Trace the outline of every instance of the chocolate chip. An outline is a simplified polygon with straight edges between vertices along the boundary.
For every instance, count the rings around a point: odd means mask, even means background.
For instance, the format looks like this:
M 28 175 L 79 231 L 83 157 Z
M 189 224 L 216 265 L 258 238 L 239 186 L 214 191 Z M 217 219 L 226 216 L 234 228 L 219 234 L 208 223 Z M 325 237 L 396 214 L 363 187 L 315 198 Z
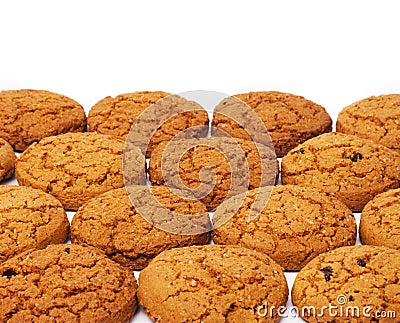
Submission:
M 68 247 L 69 248 L 65 248 L 65 252 L 68 254 L 70 254 L 70 248 Z
M 362 267 L 366 267 L 366 263 L 367 264 L 364 260 L 360 259 L 357 259 L 357 264 Z
M 4 272 L 2 274 L 3 277 L 7 277 L 9 279 L 13 278 L 12 277 L 17 275 L 18 274 L 14 271 L 10 269 L 9 269 Z
M 356 152 L 356 153 L 353 154 L 350 158 L 351 161 L 354 162 L 358 162 L 358 161 L 363 159 L 363 157 L 361 153 Z
M 328 266 L 329 267 L 325 267 L 321 269 L 321 271 L 324 275 L 324 277 L 327 282 L 331 280 L 331 278 L 333 275 L 333 271 L 332 267 Z
M 301 148 L 295 151 L 291 152 L 291 155 L 297 154 L 301 153 L 302 154 L 306 153 L 305 152 L 303 148 Z
M 354 297 L 351 295 L 350 294 L 349 301 L 353 302 L 354 301 Z

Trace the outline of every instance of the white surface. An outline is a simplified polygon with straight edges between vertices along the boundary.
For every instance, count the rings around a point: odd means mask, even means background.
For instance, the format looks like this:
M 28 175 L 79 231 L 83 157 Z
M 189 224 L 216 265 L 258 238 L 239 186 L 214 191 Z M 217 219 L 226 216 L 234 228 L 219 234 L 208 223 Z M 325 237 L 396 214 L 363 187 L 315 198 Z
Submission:
M 92 105 L 105 96 L 140 90 L 163 90 L 175 93 L 194 90 L 213 90 L 231 94 L 256 90 L 279 90 L 302 95 L 326 107 L 334 120 L 342 107 L 366 96 L 387 93 L 400 92 L 400 52 L 398 37 L 400 22 L 396 1 L 284 1 L 203 1 L 199 2 L 177 1 L 45 1 L 4 1 L 0 3 L 1 14 L 0 89 L 39 88 L 66 94 L 80 102 L 88 111 Z M 137 313 L 133 322 L 144 322 L 148 320 L 143 313 Z M 288 283 L 292 284 L 295 274 L 287 273 Z M 281 322 L 302 322 L 289 317 Z

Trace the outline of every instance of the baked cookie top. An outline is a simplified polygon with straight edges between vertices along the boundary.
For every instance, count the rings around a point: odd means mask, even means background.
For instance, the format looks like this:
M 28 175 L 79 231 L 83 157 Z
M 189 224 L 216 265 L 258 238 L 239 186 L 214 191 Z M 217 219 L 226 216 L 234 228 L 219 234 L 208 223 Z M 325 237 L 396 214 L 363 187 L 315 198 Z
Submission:
M 372 246 L 355 246 L 351 247 L 343 247 L 320 255 L 304 267 L 296 277 L 292 290 L 292 301 L 307 322 L 382 322 L 394 322 L 393 318 L 384 319 L 377 317 L 378 312 L 400 311 L 399 292 L 400 252 L 389 248 Z M 336 315 L 330 315 L 328 306 L 336 306 Z M 359 312 L 360 317 L 357 317 L 357 308 Z
M 288 288 L 282 268 L 269 257 L 249 249 L 235 246 L 226 246 L 208 245 L 173 249 L 165 251 L 156 257 L 140 274 L 138 294 L 139 301 L 144 307 L 151 320 L 165 322 L 278 322 L 279 318 L 274 310 L 272 317 L 261 317 L 257 311 L 266 304 L 277 308 L 286 304 L 288 293 Z
M 361 215 L 360 226 L 360 237 L 363 244 L 371 245 L 386 246 L 395 249 L 400 250 L 400 189 L 395 189 L 378 195 L 365 206 Z
M 128 139 L 132 141 L 144 151 L 146 151 L 146 156 L 149 157 L 154 148 L 161 142 L 168 141 L 179 133 L 185 130 L 187 137 L 203 137 L 207 135 L 209 121 L 207 111 L 198 104 L 192 101 L 187 100 L 182 97 L 159 91 L 151 92 L 147 91 L 117 95 L 116 97 L 106 97 L 94 105 L 90 111 L 88 117 L 88 123 L 90 131 L 116 136 L 124 140 L 126 140 L 133 124 L 136 126 L 134 135 L 130 136 Z
M 26 89 L 22 90 L 10 90 L 0 92 L 0 119 L 3 123 L 0 127 L 0 137 L 6 140 L 12 145 L 15 150 L 22 151 L 26 149 L 31 143 L 37 142 L 43 138 L 68 132 L 81 132 L 86 130 L 86 116 L 83 107 L 76 101 L 63 95 L 43 90 L 37 90 Z
M 239 194 L 253 188 L 275 184 L 278 176 L 279 166 L 274 152 L 266 146 L 245 140 L 222 137 L 210 137 L 208 138 L 177 140 L 160 144 L 153 152 L 150 159 L 149 168 L 150 181 L 154 184 L 183 189 L 187 188 L 191 189 L 194 195 L 207 205 L 208 210 L 212 210 L 228 197 Z
M 205 244 L 209 242 L 210 238 L 211 225 L 206 208 L 200 201 L 182 198 L 170 191 L 167 187 L 161 186 L 150 187 L 138 186 L 127 189 L 121 188 L 107 192 L 92 199 L 80 208 L 73 218 L 71 228 L 71 240 L 75 243 L 97 247 L 102 250 L 113 260 L 137 270 L 144 268 L 156 255 L 167 249 L 197 244 Z M 172 228 L 173 218 L 172 210 L 189 218 L 193 217 L 191 222 L 178 221 Z M 166 227 L 162 225 L 167 222 L 171 225 L 168 232 Z M 176 233 L 183 231 L 184 234 L 174 234 L 174 230 Z M 154 201 L 149 194 L 153 195 Z
M 282 160 L 282 183 L 287 184 L 294 184 L 315 187 L 332 194 L 354 211 L 361 211 L 365 204 L 378 194 L 393 188 L 399 188 L 400 170 L 400 154 L 384 146 L 375 143 L 369 140 L 359 138 L 355 136 L 338 133 L 328 133 L 311 139 L 292 150 Z
M 0 186 L 0 263 L 13 256 L 29 249 L 41 249 L 50 244 L 63 243 L 67 238 L 69 231 L 69 224 L 67 216 L 60 202 L 54 197 L 39 190 L 27 187 L 19 186 Z
M 41 189 L 57 197 L 66 209 L 76 210 L 89 199 L 106 191 L 124 186 L 124 180 L 122 172 L 122 155 L 124 147 L 124 143 L 118 139 L 110 136 L 94 133 L 70 133 L 46 138 L 33 145 L 23 153 L 17 161 L 16 172 L 19 184 Z M 131 167 L 130 172 L 124 174 L 125 179 L 129 179 L 131 184 L 145 184 L 145 159 L 138 148 L 132 147 L 129 153 Z
M 373 96 L 354 103 L 346 107 L 339 113 L 336 126 L 338 132 L 356 135 L 360 137 L 369 139 L 393 149 L 400 150 L 400 94 L 389 94 L 387 95 Z
M 133 315 L 137 306 L 136 295 L 137 285 L 132 272 L 109 259 L 96 249 L 67 244 L 49 245 L 46 249 L 35 251 L 27 251 L 5 262 L 0 264 L 0 293 L 2 301 L 0 308 L 0 320 L 10 322 L 40 322 L 44 321 L 71 322 L 128 322 Z
M 235 95 L 224 100 L 215 107 L 212 126 L 221 129 L 231 135 L 238 138 L 249 139 L 246 129 L 257 139 L 261 131 L 255 127 L 256 123 L 251 116 L 243 106 L 243 102 L 255 112 L 264 124 L 265 128 L 268 132 L 274 144 L 276 155 L 281 158 L 284 155 L 291 149 L 310 138 L 332 130 L 332 121 L 329 115 L 323 107 L 303 97 L 291 94 L 274 91 L 267 91 L 263 92 L 253 92 Z M 241 123 L 245 124 L 245 129 L 239 125 Z
M 13 149 L 9 143 L 4 140 L 0 138 L 0 181 L 8 179 L 12 177 L 14 173 L 15 169 L 15 165 L 16 157 L 14 153 Z
M 222 204 L 216 209 L 213 219 L 214 227 L 213 239 L 216 244 L 235 245 L 240 245 L 266 254 L 287 270 L 299 270 L 319 254 L 341 246 L 354 245 L 356 241 L 357 231 L 356 223 L 352 212 L 340 201 L 317 189 L 292 185 L 265 187 L 247 192 L 233 197 Z

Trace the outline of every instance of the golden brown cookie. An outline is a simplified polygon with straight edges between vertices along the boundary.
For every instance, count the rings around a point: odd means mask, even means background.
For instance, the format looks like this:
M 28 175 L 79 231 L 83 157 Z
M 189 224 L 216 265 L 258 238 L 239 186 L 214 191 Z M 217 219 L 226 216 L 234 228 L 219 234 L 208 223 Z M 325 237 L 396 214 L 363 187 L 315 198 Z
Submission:
M 198 244 L 207 244 L 210 240 L 211 223 L 205 207 L 200 201 L 181 199 L 164 186 L 153 187 L 137 186 L 129 189 L 130 197 L 125 188 L 112 190 L 94 198 L 80 208 L 73 218 L 71 228 L 71 240 L 75 243 L 96 247 L 102 250 L 113 260 L 125 266 L 129 266 L 136 270 L 142 269 L 157 255 L 167 249 Z M 155 221 L 165 220 L 171 210 L 189 217 L 199 215 L 205 217 L 202 224 L 197 216 L 196 223 L 201 234 L 182 235 L 164 231 L 154 226 L 147 220 L 146 215 L 142 216 L 139 209 L 135 208 L 135 205 L 145 207 Z M 160 203 L 147 199 L 146 192 L 154 195 Z M 129 197 L 135 199 L 133 205 Z
M 391 94 L 387 95 L 373 96 L 354 103 L 346 107 L 339 113 L 336 125 L 337 131 L 348 134 L 356 135 L 362 138 L 370 139 L 378 143 L 400 151 L 400 94 Z
M 400 313 L 399 292 L 400 252 L 389 248 L 372 246 L 354 246 L 352 247 L 343 247 L 318 256 L 303 268 L 296 277 L 292 290 L 292 302 L 298 309 L 301 316 L 308 322 L 355 322 L 385 322 L 390 323 L 399 322 L 399 318 L 391 315 Z
M 97 249 L 68 244 L 49 245 L 43 250 L 25 252 L 0 264 L 0 321 L 5 322 L 107 322 L 129 322 L 137 307 L 136 293 L 137 289 L 136 281 L 131 270 L 123 267 L 109 259 Z
M 155 258 L 140 274 L 138 294 L 139 301 L 144 307 L 146 312 L 152 320 L 160 322 L 278 322 L 277 308 L 286 304 L 288 293 L 288 288 L 282 268 L 267 256 L 249 249 L 235 246 L 224 246 L 209 245 L 173 249 L 165 251 Z M 272 316 L 261 316 L 265 304 L 271 307 L 276 306 Z
M 29 249 L 42 249 L 51 244 L 63 243 L 67 239 L 69 231 L 69 224 L 67 216 L 60 202 L 54 197 L 39 190 L 27 187 L 19 186 L 0 186 L 0 263 L 13 256 Z
M 46 138 L 33 145 L 23 153 L 17 161 L 16 170 L 17 179 L 20 184 L 40 189 L 57 197 L 66 209 L 77 210 L 80 206 L 91 198 L 112 189 L 123 187 L 124 183 L 122 171 L 122 153 L 125 145 L 122 141 L 110 136 L 94 133 L 70 133 Z M 129 154 L 132 167 L 129 174 L 124 174 L 125 179 L 129 179 L 131 184 L 145 184 L 145 159 L 138 149 L 132 147 Z
M 329 115 L 323 107 L 303 97 L 274 91 L 268 92 L 252 92 L 238 95 L 225 99 L 215 107 L 212 123 L 213 129 L 213 135 L 218 133 L 217 129 L 222 130 L 232 136 L 249 140 L 249 134 L 254 135 L 256 140 L 260 140 L 258 136 L 263 130 L 255 127 L 256 123 L 243 106 L 243 102 L 249 106 L 256 113 L 263 123 L 271 138 L 274 146 L 277 157 L 282 157 L 290 150 L 306 140 L 332 130 L 332 121 Z M 240 126 L 240 122 L 244 124 L 246 129 Z M 261 143 L 266 144 L 262 140 Z
M 196 197 L 206 204 L 208 210 L 212 210 L 227 198 L 261 186 L 274 185 L 278 179 L 279 166 L 274 152 L 266 146 L 241 139 L 236 139 L 221 137 L 210 137 L 208 138 L 177 140 L 160 144 L 153 152 L 150 159 L 149 168 L 150 181 L 154 184 L 183 189 L 186 187 L 191 189 Z
M 148 140 L 148 147 L 143 147 L 146 151 L 146 156 L 149 157 L 154 148 L 160 143 L 164 141 L 168 141 L 179 133 L 189 128 L 196 127 L 187 132 L 188 137 L 203 137 L 207 135 L 209 119 L 206 110 L 196 103 L 175 95 L 159 91 L 152 92 L 146 91 L 118 95 L 115 97 L 106 97 L 94 105 L 90 111 L 88 117 L 88 123 L 90 131 L 116 136 L 123 140 L 127 138 L 129 132 L 132 126 L 143 112 L 157 102 L 157 105 L 152 112 L 150 111 L 140 117 L 140 123 L 145 125 L 155 123 L 154 126 L 141 127 L 139 136 L 135 133 L 133 140 L 141 139 L 142 142 Z M 162 115 L 172 115 L 165 122 L 161 122 Z M 183 107 L 188 111 L 185 112 L 180 111 Z
M 371 200 L 374 196 L 387 190 L 399 187 L 400 173 L 400 153 L 366 139 L 362 139 L 355 136 L 338 133 L 328 133 L 309 140 L 292 150 L 282 160 L 282 183 L 287 184 L 292 184 L 315 187 L 333 195 L 343 202 L 353 211 L 361 211 L 367 202 Z
M 400 189 L 395 189 L 378 195 L 366 205 L 361 214 L 360 227 L 360 237 L 363 244 L 370 245 L 384 246 L 399 250 L 400 250 Z
M 352 212 L 340 201 L 317 189 L 290 185 L 267 187 L 249 191 L 240 195 L 232 197 L 217 208 L 213 217 L 214 229 L 213 239 L 216 244 L 233 245 L 238 245 L 261 252 L 268 255 L 286 270 L 299 270 L 319 254 L 340 247 L 355 244 L 357 233 L 356 223 Z
M 0 181 L 8 179 L 12 177 L 14 173 L 15 169 L 15 165 L 16 157 L 14 153 L 13 149 L 9 143 L 4 140 L 0 138 Z
M 83 107 L 77 102 L 63 95 L 43 90 L 32 90 L 12 90 L 0 92 L 0 120 L 2 120 L 2 124 L 0 128 L 0 137 L 9 142 L 15 150 L 22 151 L 26 149 L 31 143 L 37 142 L 43 138 L 69 132 L 82 132 L 86 130 L 86 116 Z

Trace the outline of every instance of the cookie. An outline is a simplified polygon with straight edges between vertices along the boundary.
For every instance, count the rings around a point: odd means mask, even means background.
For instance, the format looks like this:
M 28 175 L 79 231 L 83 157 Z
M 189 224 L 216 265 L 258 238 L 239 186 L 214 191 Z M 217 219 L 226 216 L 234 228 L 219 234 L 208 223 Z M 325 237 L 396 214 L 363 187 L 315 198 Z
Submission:
M 10 178 L 13 176 L 15 169 L 15 163 L 16 157 L 14 153 L 13 149 L 9 143 L 4 140 L 0 138 L 0 181 L 2 181 Z
M 135 145 L 141 146 L 141 142 L 145 146 L 142 151 L 146 151 L 146 157 L 149 157 L 155 146 L 164 141 L 168 141 L 176 135 L 184 130 L 192 128 L 186 131 L 187 137 L 203 137 L 207 135 L 209 119 L 206 110 L 196 103 L 185 99 L 176 95 L 158 91 L 153 92 L 146 91 L 123 94 L 114 97 L 106 97 L 94 105 L 91 109 L 88 116 L 88 123 L 90 131 L 116 136 L 124 140 L 126 139 L 131 128 L 134 123 L 140 123 L 140 127 L 130 139 L 135 141 Z M 150 109 L 146 113 L 142 114 L 146 109 Z
M 346 107 L 339 113 L 336 125 L 337 132 L 355 135 L 364 138 L 369 139 L 393 149 L 400 150 L 400 94 L 391 94 L 387 95 L 373 96 L 354 103 Z
M 290 150 L 299 144 L 311 138 L 332 130 L 332 121 L 329 115 L 323 107 L 303 97 L 274 91 L 268 92 L 252 92 L 233 96 L 223 100 L 216 107 L 214 111 L 212 123 L 213 129 L 213 134 L 217 135 L 221 130 L 232 136 L 245 139 L 249 139 L 249 133 L 253 136 L 256 141 L 266 144 L 260 135 L 262 132 L 268 131 L 274 145 L 276 155 L 281 158 Z M 248 109 L 245 105 L 249 106 L 257 115 L 248 114 Z M 259 118 L 262 122 L 261 126 L 254 120 Z
M 76 210 L 83 204 L 91 198 L 107 191 L 125 186 L 122 171 L 122 154 L 125 143 L 113 137 L 95 133 L 69 133 L 42 139 L 39 143 L 31 145 L 19 158 L 16 165 L 16 173 L 19 184 L 29 186 L 40 189 L 57 197 L 66 210 Z M 129 153 L 130 157 L 131 170 L 129 174 L 124 174 L 125 178 L 129 179 L 131 184 L 145 184 L 145 159 L 138 149 L 132 147 Z
M 66 214 L 60 202 L 54 197 L 39 190 L 27 187 L 19 186 L 0 186 L 0 263 L 20 253 L 29 249 L 42 249 L 51 244 L 63 243 L 67 239 L 69 231 L 69 222 Z
M 227 198 L 261 186 L 274 185 L 278 177 L 279 166 L 274 152 L 265 146 L 244 140 L 221 137 L 210 137 L 208 138 L 177 140 L 160 144 L 152 153 L 149 165 L 149 179 L 154 184 L 183 189 L 188 188 L 192 190 L 193 194 L 207 206 L 208 210 L 212 210 Z
M 83 107 L 77 102 L 63 95 L 43 90 L 12 90 L 0 92 L 0 119 L 3 123 L 0 127 L 0 137 L 9 142 L 16 151 L 24 151 L 31 144 L 39 141 L 43 138 L 69 132 L 82 132 L 86 130 L 86 116 Z
M 184 200 L 171 193 L 168 188 L 162 186 L 152 187 L 139 186 L 129 189 L 130 197 L 124 188 L 113 190 L 94 198 L 80 208 L 73 218 L 71 228 L 71 239 L 73 243 L 92 246 L 101 249 L 113 260 L 125 266 L 129 266 L 136 270 L 142 269 L 157 255 L 167 249 L 198 244 L 207 244 L 210 240 L 210 234 L 211 226 L 208 214 L 205 207 L 201 202 L 194 200 Z M 195 223 L 200 226 L 199 230 L 204 233 L 193 235 L 179 235 L 159 229 L 153 225 L 140 213 L 140 209 L 134 207 L 138 204 L 145 208 L 155 220 L 165 220 L 171 209 L 187 216 L 203 215 L 204 219 L 202 224 L 198 216 Z M 146 198 L 146 192 L 154 195 L 161 204 L 157 204 Z M 129 197 L 136 199 L 133 205 Z
M 42 250 L 25 252 L 0 264 L 0 296 L 2 300 L 0 304 L 0 321 L 5 322 L 123 322 L 129 322 L 137 307 L 136 293 L 137 289 L 136 281 L 131 270 L 123 267 L 109 259 L 96 249 L 75 245 L 59 244 L 50 246 Z
M 388 190 L 399 187 L 400 173 L 400 154 L 386 147 L 365 139 L 354 136 L 337 133 L 328 133 L 309 140 L 292 150 L 282 160 L 282 183 L 287 184 L 293 184 L 316 187 L 335 196 L 355 212 L 361 211 L 365 204 L 378 194 Z
M 395 249 L 400 250 L 400 189 L 395 189 L 378 195 L 366 205 L 361 214 L 360 227 L 360 237 L 363 244 L 370 245 L 384 246 Z
M 400 252 L 389 248 L 372 246 L 355 246 L 351 247 L 343 247 L 318 256 L 303 268 L 296 277 L 292 290 L 292 304 L 297 307 L 300 315 L 308 322 L 400 322 L 397 317 L 391 316 L 393 311 L 400 313 L 399 292 Z
M 158 322 L 278 322 L 277 307 L 286 305 L 288 294 L 288 288 L 282 268 L 267 256 L 245 248 L 234 246 L 224 246 L 208 245 L 173 249 L 165 251 L 155 258 L 141 273 L 139 278 L 138 299 L 151 319 Z M 265 316 L 261 310 L 265 304 L 276 307 L 271 316 Z
M 247 192 L 233 197 L 226 201 L 217 208 L 213 216 L 214 230 L 213 240 L 216 244 L 233 245 L 238 245 L 261 252 L 269 256 L 286 270 L 299 270 L 319 254 L 340 247 L 355 244 L 357 233 L 356 223 L 352 212 L 342 203 L 336 199 L 316 189 L 290 185 L 285 186 L 265 187 Z

